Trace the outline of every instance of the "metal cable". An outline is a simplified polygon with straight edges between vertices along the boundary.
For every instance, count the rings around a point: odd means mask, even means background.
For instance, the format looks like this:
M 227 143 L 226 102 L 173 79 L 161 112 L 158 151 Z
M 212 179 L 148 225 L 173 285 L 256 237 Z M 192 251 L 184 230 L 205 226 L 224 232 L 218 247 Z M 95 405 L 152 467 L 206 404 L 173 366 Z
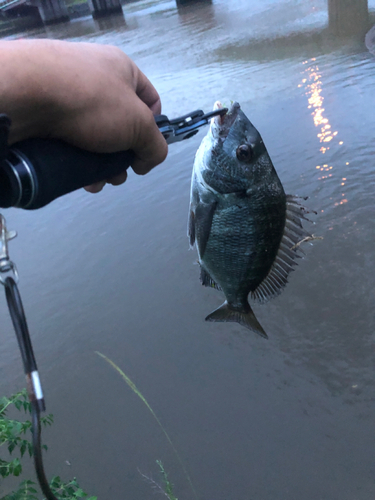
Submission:
M 32 423 L 32 439 L 34 454 L 34 464 L 37 475 L 38 481 L 43 493 L 47 500 L 57 500 L 57 499 L 50 488 L 48 481 L 45 474 L 42 456 L 41 443 L 41 434 L 40 415 L 40 411 L 38 406 L 35 401 L 34 403 L 31 403 Z
M 45 410 L 44 399 L 40 385 L 38 372 L 22 302 L 17 285 L 14 279 L 8 276 L 4 281 L 7 302 L 9 310 L 18 341 L 27 381 L 27 391 L 31 405 L 32 425 L 32 436 L 34 463 L 37 476 L 41 489 L 47 500 L 58 500 L 53 493 L 50 487 L 44 471 L 41 444 L 41 435 L 40 412 Z

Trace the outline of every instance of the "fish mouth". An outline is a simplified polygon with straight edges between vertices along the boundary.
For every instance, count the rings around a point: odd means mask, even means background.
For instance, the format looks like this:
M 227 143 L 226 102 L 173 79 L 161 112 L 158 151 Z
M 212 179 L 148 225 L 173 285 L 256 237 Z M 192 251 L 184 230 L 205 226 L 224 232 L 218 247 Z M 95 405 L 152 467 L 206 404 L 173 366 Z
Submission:
M 237 118 L 240 107 L 238 102 L 233 102 L 230 108 L 226 114 L 222 115 L 217 115 L 211 119 L 210 131 L 212 136 L 215 140 L 225 140 L 228 135 L 231 128 Z M 223 104 L 219 101 L 215 101 L 213 109 L 214 111 L 224 108 Z

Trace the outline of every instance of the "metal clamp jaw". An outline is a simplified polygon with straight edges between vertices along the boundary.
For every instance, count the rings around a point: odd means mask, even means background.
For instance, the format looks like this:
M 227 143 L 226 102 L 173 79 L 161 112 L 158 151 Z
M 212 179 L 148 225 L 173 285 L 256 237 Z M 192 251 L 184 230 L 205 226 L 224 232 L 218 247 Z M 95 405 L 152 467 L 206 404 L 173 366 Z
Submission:
M 0 213 L 0 282 L 5 286 L 5 281 L 7 277 L 11 276 L 18 283 L 18 273 L 15 264 L 11 261 L 9 257 L 8 246 L 8 241 L 16 237 L 18 232 L 14 231 L 8 231 L 6 227 L 6 222 L 4 216 Z
M 159 115 L 155 117 L 156 124 L 168 144 L 170 144 L 190 138 L 196 134 L 199 130 L 199 128 L 209 123 L 210 119 L 218 115 L 222 116 L 226 114 L 228 110 L 227 108 L 221 108 L 205 114 L 202 110 L 197 110 L 183 116 L 170 120 L 164 115 Z

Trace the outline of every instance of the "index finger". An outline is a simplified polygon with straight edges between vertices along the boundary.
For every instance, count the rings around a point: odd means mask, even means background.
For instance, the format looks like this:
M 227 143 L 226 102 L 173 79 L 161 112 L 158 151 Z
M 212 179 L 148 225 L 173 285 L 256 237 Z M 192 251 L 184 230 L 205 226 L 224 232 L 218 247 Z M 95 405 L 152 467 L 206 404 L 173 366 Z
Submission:
M 157 91 L 148 78 L 144 75 L 142 71 L 138 69 L 137 81 L 135 90 L 138 97 L 150 108 L 154 115 L 161 114 L 161 102 L 160 97 Z

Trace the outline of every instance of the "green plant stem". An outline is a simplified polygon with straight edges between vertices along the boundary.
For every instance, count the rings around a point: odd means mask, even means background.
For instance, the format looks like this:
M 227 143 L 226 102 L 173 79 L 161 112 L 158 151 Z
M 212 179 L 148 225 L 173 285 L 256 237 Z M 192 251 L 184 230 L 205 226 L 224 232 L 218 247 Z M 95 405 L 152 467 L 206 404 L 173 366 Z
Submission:
M 198 496 L 196 492 L 190 477 L 183 462 L 178 453 L 171 439 L 166 431 L 162 425 L 159 419 L 145 398 L 136 386 L 128 376 L 110 359 L 100 352 L 96 351 L 96 354 L 104 359 L 120 374 L 127 384 L 132 390 L 143 402 L 149 410 L 158 424 L 168 441 L 174 452 L 177 459 L 180 464 L 189 483 L 196 500 L 198 500 Z

